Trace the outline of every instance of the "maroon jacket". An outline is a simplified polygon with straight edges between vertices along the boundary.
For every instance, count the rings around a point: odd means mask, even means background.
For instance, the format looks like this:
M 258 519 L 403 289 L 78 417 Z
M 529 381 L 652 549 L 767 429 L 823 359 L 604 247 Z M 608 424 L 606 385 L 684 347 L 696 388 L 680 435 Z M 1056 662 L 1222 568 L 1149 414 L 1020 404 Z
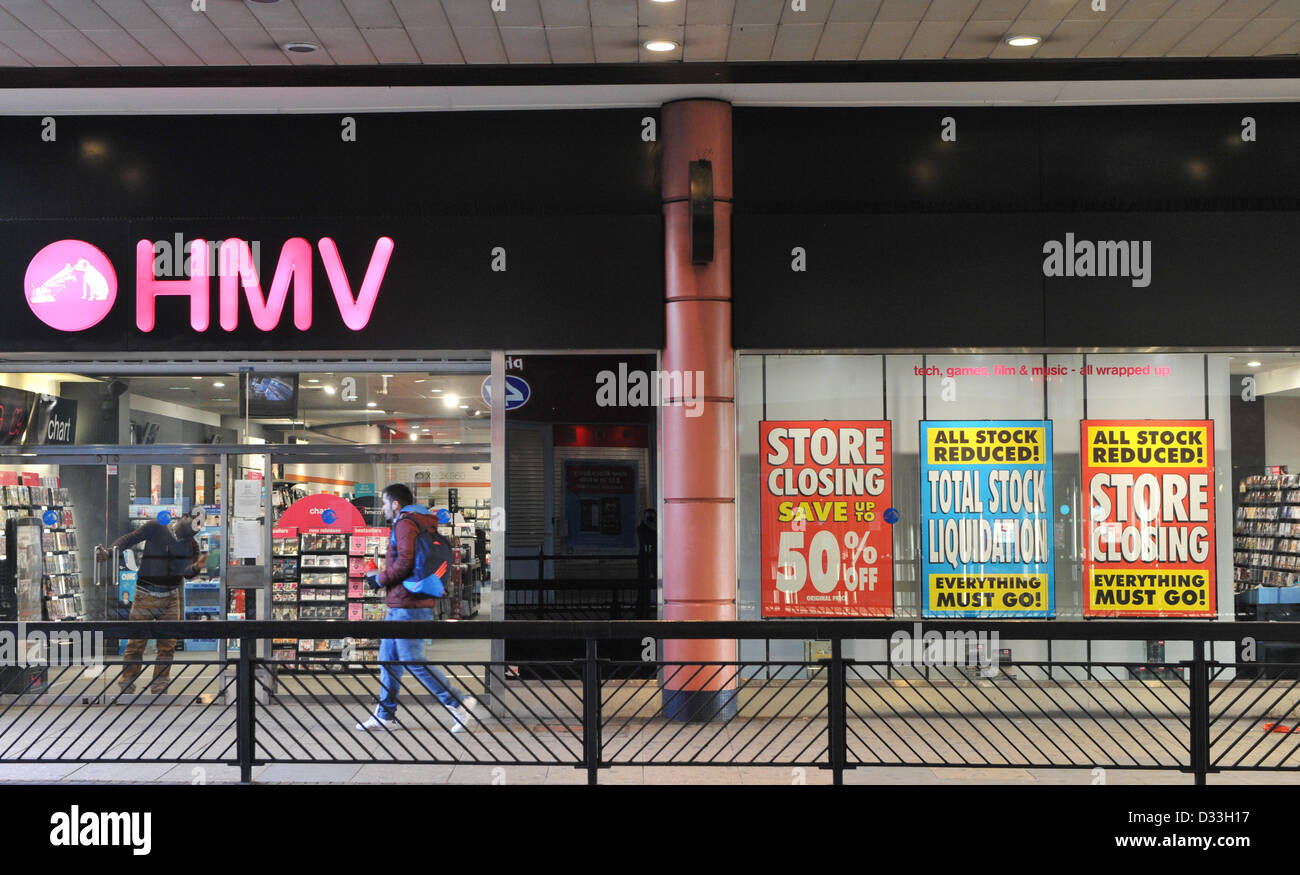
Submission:
M 437 598 L 409 592 L 402 583 L 413 574 L 415 559 L 415 543 L 418 525 L 436 531 L 437 518 L 429 514 L 401 511 L 393 523 L 396 539 L 390 539 L 385 566 L 379 576 L 379 581 L 386 589 L 386 605 L 391 608 L 414 609 L 433 607 L 437 605 Z

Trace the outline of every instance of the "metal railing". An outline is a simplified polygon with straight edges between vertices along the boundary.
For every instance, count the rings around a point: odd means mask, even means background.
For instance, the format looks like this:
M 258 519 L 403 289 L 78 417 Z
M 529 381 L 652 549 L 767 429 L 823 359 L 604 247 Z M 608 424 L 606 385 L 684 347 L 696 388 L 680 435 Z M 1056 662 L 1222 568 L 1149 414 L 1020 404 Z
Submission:
M 998 633 L 1002 641 L 1191 641 L 1191 658 L 1177 662 L 1033 660 L 977 665 L 953 664 L 951 647 L 938 662 L 897 636 L 916 632 L 912 620 L 724 622 L 607 621 L 577 622 L 162 622 L 0 623 L 0 637 L 99 632 L 106 637 L 226 638 L 239 645 L 228 658 L 174 662 L 169 678 L 153 679 L 147 660 L 132 689 L 121 690 L 123 663 L 0 667 L 0 763 L 220 763 L 236 766 L 247 783 L 255 766 L 274 763 L 547 766 L 583 769 L 594 784 L 602 770 L 620 766 L 754 766 L 827 768 L 837 784 L 853 769 L 889 766 L 1048 769 L 1151 769 L 1190 773 L 1199 785 L 1217 771 L 1300 771 L 1300 664 L 1211 659 L 1208 643 L 1300 642 L 1300 625 L 1269 623 L 1155 622 L 931 621 L 923 627 L 962 648 L 980 633 Z M 447 640 L 562 640 L 582 642 L 582 657 L 566 660 L 407 662 L 398 687 L 401 729 L 359 733 L 354 726 L 373 713 L 380 688 L 377 663 L 355 662 L 351 655 L 275 660 L 259 655 L 259 642 L 277 639 L 373 639 L 393 637 Z M 829 658 L 799 660 L 668 661 L 662 658 L 664 640 L 829 640 Z M 479 704 L 465 731 L 456 731 L 457 715 L 410 671 L 432 666 Z M 641 660 L 613 659 L 601 654 L 628 640 L 644 644 Z M 853 658 L 844 651 L 882 651 L 884 658 Z

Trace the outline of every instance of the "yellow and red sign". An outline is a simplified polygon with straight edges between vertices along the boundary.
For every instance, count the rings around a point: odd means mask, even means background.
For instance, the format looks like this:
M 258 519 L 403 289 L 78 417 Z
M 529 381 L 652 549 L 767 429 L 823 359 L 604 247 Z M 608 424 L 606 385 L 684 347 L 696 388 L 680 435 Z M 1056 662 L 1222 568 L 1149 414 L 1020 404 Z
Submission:
M 1084 517 L 1084 617 L 1216 617 L 1215 566 L 1213 427 L 1212 420 L 1083 420 L 1082 429 L 1082 477 L 1088 516 Z
M 762 580 L 762 617 L 889 617 L 893 611 L 892 525 L 887 522 L 885 512 L 892 509 L 892 439 L 889 421 L 767 421 L 760 423 Z

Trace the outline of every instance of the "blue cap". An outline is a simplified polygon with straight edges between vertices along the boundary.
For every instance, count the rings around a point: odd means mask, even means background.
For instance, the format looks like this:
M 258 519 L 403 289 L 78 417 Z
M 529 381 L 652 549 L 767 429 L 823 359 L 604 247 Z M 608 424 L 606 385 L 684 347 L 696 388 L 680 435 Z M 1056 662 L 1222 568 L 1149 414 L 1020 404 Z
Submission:
M 453 520 L 452 516 L 446 508 L 438 508 L 435 512 L 439 525 L 451 525 Z

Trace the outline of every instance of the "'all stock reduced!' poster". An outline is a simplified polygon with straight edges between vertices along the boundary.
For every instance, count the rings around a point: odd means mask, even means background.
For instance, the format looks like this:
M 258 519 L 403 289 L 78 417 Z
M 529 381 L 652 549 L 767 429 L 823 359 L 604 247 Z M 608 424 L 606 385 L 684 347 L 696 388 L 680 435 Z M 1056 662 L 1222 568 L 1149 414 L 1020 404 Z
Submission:
M 891 430 L 889 421 L 767 421 L 760 423 L 762 579 L 762 617 L 891 617 L 893 598 L 892 525 L 897 513 L 892 508 Z
M 923 617 L 1051 617 L 1054 613 L 1052 514 L 1052 423 L 1048 421 L 924 421 L 920 422 Z
M 1213 421 L 1207 420 L 1086 420 L 1082 422 L 1083 484 L 1091 512 L 1085 520 L 1084 615 L 1094 617 L 1215 617 L 1215 578 L 1213 459 Z

